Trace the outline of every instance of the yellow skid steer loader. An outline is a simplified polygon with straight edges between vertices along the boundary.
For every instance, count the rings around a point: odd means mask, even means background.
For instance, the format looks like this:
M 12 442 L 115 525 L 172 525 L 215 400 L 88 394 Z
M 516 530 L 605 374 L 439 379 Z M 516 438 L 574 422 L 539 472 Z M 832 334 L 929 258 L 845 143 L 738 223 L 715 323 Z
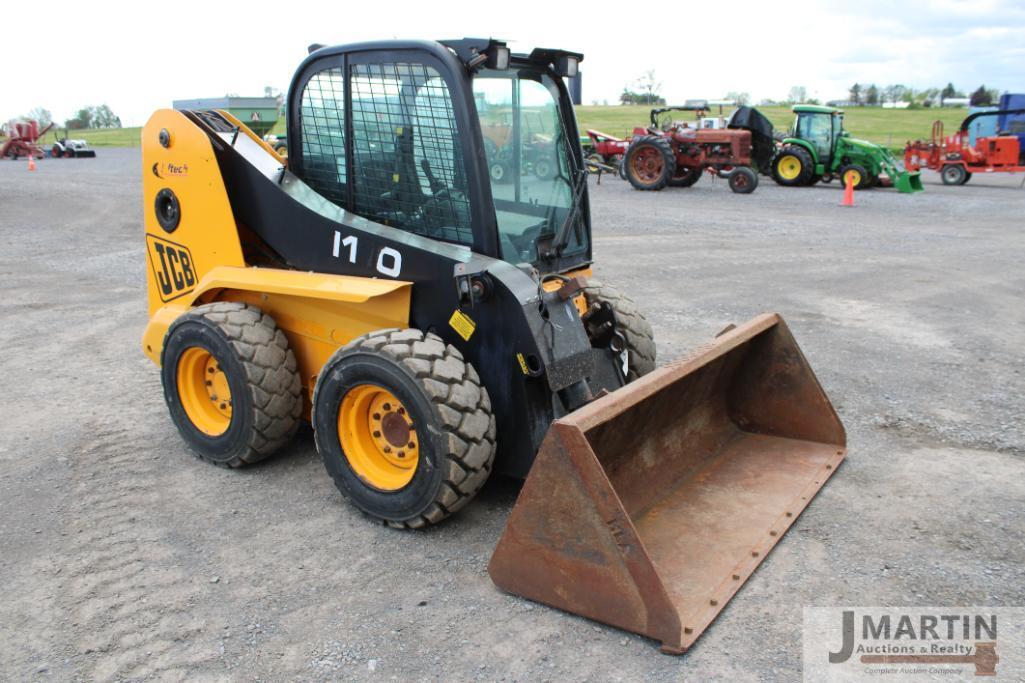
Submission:
M 711 344 L 684 360 L 656 370 L 653 332 L 633 301 L 591 278 L 592 246 L 586 170 L 564 77 L 574 77 L 583 55 L 549 48 L 514 55 L 501 40 L 467 39 L 437 42 L 389 41 L 333 47 L 314 46 L 293 77 L 287 103 L 288 161 L 226 111 L 156 111 L 143 131 L 144 204 L 150 320 L 143 337 L 144 352 L 160 367 L 166 403 L 182 438 L 201 459 L 234 468 L 264 459 L 288 441 L 302 418 L 311 421 L 319 453 L 342 494 L 366 514 L 398 528 L 416 528 L 441 521 L 470 501 L 493 471 L 527 479 L 488 569 L 502 589 L 661 640 L 664 652 L 681 653 L 701 634 L 827 480 L 845 455 L 845 430 L 781 318 L 768 314 L 720 334 Z M 498 131 L 504 144 L 487 144 L 482 131 Z

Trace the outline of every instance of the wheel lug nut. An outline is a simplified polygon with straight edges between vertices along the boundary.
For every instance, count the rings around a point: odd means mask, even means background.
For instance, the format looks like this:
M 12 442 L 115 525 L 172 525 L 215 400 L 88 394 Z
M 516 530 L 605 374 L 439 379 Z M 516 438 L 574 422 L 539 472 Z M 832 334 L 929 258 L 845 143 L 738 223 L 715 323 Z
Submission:
M 209 367 L 208 369 L 208 373 L 213 374 L 215 371 L 213 367 Z
M 218 399 L 218 397 L 214 394 L 210 396 L 211 400 L 211 401 L 216 402 Z
M 383 409 L 386 411 L 390 411 L 391 409 L 390 403 L 384 403 L 383 405 Z
M 206 386 L 212 386 L 212 381 L 208 380 L 205 381 Z
M 398 451 L 397 456 L 400 458 L 404 458 L 405 456 L 405 455 L 404 451 Z
M 405 408 L 400 406 L 397 411 L 400 415 L 404 415 L 405 413 Z
M 383 450 L 384 450 L 385 453 L 389 453 L 391 452 L 391 448 L 387 446 L 385 446 Z
M 373 416 L 372 416 L 374 420 L 379 420 L 381 419 L 381 415 L 378 413 L 374 413 Z
M 381 436 L 381 432 L 379 431 L 375 431 L 374 430 L 373 435 L 376 438 L 380 438 Z
M 407 447 L 411 450 L 415 448 L 415 443 L 411 441 L 407 444 Z
M 220 405 L 220 409 L 224 410 L 227 407 L 225 403 L 221 403 Z

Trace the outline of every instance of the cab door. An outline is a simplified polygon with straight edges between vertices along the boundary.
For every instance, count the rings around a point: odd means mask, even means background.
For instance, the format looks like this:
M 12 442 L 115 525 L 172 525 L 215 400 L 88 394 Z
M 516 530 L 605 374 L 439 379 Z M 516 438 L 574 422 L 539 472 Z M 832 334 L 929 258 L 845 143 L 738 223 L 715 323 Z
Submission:
M 828 168 L 832 160 L 834 137 L 833 131 L 834 125 L 833 120 L 834 116 L 827 113 L 802 113 L 798 122 L 798 137 L 809 142 L 813 145 L 819 162 Z
M 305 63 L 293 84 L 289 129 L 290 169 L 325 199 L 370 221 L 418 235 L 471 248 L 475 252 L 497 256 L 493 211 L 477 165 L 478 132 L 464 67 L 447 54 L 419 46 L 413 49 L 361 49 L 324 55 Z

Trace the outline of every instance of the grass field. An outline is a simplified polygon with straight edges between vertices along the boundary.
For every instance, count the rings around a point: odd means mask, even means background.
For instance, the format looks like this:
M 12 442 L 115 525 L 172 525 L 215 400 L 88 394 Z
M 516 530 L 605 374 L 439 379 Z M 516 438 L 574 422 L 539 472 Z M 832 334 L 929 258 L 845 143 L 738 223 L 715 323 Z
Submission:
M 902 150 L 905 140 L 928 137 L 933 121 L 940 118 L 948 131 L 954 130 L 968 113 L 966 109 L 941 109 L 899 110 L 876 108 L 854 108 L 846 111 L 845 126 L 854 136 Z M 596 129 L 611 135 L 628 137 L 634 126 L 647 124 L 651 108 L 644 106 L 604 106 L 584 105 L 576 108 L 579 126 L 582 133 L 588 129 Z M 140 128 L 112 129 L 75 131 L 73 137 L 85 139 L 93 146 L 135 146 L 139 144 Z M 794 119 L 789 107 L 765 107 L 759 109 L 779 129 L 788 129 Z M 285 130 L 284 119 L 280 119 L 272 132 L 282 134 Z M 691 118 L 689 112 L 681 112 L 680 118 L 684 120 Z

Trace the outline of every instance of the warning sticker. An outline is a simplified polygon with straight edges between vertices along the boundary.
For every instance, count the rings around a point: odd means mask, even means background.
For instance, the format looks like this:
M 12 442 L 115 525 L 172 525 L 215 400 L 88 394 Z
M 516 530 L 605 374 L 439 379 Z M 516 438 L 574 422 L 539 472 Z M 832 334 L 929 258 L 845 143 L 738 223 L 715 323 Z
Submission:
M 457 309 L 450 318 L 449 324 L 464 340 L 468 341 L 471 337 L 475 330 L 476 324 L 468 315 Z
M 529 369 L 523 354 L 518 352 L 516 355 L 516 357 L 519 363 L 521 370 L 524 375 L 529 375 Z

